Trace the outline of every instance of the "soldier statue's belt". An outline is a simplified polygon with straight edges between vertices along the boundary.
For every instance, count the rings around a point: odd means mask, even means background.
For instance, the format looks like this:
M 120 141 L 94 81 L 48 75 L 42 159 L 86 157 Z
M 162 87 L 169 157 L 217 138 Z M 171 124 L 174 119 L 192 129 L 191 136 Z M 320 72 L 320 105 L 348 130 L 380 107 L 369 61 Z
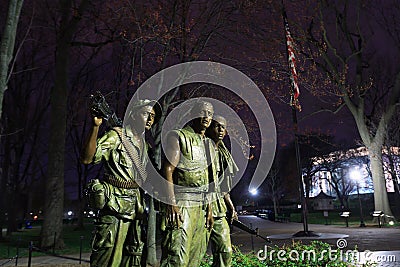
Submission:
M 205 201 L 206 197 L 206 193 L 200 192 L 195 192 L 197 193 L 191 192 L 176 192 L 175 194 L 175 198 L 178 200 L 185 200 L 194 201 L 198 201 L 200 202 Z
M 137 183 L 134 181 L 127 181 L 110 174 L 105 174 L 104 176 L 104 180 L 110 184 L 114 186 L 119 188 L 130 189 L 134 189 L 139 187 Z

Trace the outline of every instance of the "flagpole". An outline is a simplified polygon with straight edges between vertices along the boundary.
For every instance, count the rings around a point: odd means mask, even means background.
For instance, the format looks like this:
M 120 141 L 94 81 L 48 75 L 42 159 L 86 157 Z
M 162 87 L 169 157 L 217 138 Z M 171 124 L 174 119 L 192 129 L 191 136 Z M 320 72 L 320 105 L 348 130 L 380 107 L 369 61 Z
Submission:
M 284 21 L 285 35 L 287 48 L 287 52 L 289 67 L 291 83 L 291 95 L 290 104 L 292 111 L 292 116 L 294 127 L 294 140 L 297 171 L 296 173 L 299 185 L 299 191 L 302 214 L 303 231 L 298 232 L 293 235 L 295 237 L 314 236 L 318 236 L 308 229 L 307 204 L 306 199 L 304 195 L 304 188 L 302 176 L 299 144 L 298 135 L 298 131 L 297 108 L 300 112 L 301 108 L 298 99 L 297 99 L 300 93 L 299 88 L 297 82 L 297 74 L 295 66 L 295 59 L 293 43 L 292 37 L 291 37 L 284 4 L 282 0 L 282 16 Z
M 293 236 L 297 237 L 304 236 L 309 236 L 310 234 L 308 228 L 307 205 L 306 200 L 304 194 L 304 188 L 302 176 L 301 165 L 301 161 L 299 145 L 298 136 L 298 128 L 297 113 L 296 108 L 293 104 L 291 107 L 292 111 L 292 116 L 294 127 L 294 134 L 295 140 L 294 138 L 295 151 L 296 159 L 297 171 L 296 175 L 297 174 L 299 185 L 299 191 L 301 207 L 302 211 L 302 216 L 303 230 L 304 231 L 295 233 Z

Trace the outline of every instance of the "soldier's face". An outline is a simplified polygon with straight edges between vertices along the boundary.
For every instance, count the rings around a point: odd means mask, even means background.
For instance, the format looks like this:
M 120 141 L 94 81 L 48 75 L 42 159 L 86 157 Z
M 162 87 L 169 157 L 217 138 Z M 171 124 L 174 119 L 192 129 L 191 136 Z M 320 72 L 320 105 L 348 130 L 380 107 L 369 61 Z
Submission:
M 210 127 L 209 132 L 210 136 L 209 137 L 215 142 L 222 141 L 226 134 L 226 122 L 222 120 L 220 121 L 213 121 L 213 122 Z
M 211 104 L 212 103 L 205 102 L 201 104 L 198 105 L 200 106 L 195 107 L 193 111 L 192 110 L 192 115 L 196 117 L 197 118 L 193 121 L 199 126 L 205 129 L 209 127 L 211 123 L 214 112 L 213 107 Z
M 154 109 L 150 106 L 144 106 L 136 111 L 133 115 L 133 119 L 135 124 L 135 128 L 142 130 L 149 130 L 153 124 L 154 123 L 155 115 L 156 115 Z

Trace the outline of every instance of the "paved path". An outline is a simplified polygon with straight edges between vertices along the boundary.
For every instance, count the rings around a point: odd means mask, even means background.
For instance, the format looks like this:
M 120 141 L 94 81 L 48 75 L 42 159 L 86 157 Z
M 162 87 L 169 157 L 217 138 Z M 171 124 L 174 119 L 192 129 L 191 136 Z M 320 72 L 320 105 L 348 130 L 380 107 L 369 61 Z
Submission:
M 281 246 L 285 244 L 289 244 L 294 240 L 301 240 L 305 245 L 313 240 L 320 240 L 331 244 L 333 249 L 338 249 L 338 247 L 345 253 L 351 250 L 355 250 L 359 251 L 360 263 L 365 263 L 366 259 L 378 263 L 377 267 L 400 267 L 400 227 L 386 227 L 380 228 L 377 226 L 368 226 L 364 228 L 356 227 L 347 227 L 344 225 L 318 225 L 310 224 L 307 229 L 316 233 L 321 237 L 307 238 L 296 238 L 292 235 L 304 230 L 302 223 L 278 223 L 265 220 L 252 216 L 243 216 L 239 219 L 246 224 L 250 225 L 254 228 L 259 228 L 259 235 L 265 236 L 270 238 L 271 242 L 267 244 L 263 239 L 252 236 L 236 228 L 232 228 L 232 241 L 234 245 L 238 245 L 243 252 L 264 250 L 265 245 L 274 246 L 274 245 Z
M 361 256 L 380 262 L 378 266 L 383 267 L 390 267 L 395 266 L 400 267 L 400 227 L 387 227 L 379 228 L 376 226 L 368 226 L 364 228 L 356 227 L 345 227 L 345 225 L 319 225 L 309 224 L 309 230 L 318 233 L 323 233 L 322 237 L 326 237 L 319 240 L 332 244 L 332 247 L 337 248 L 338 240 L 341 241 L 342 250 L 354 250 L 357 246 L 357 250 L 364 253 Z M 259 234 L 265 237 L 269 236 L 271 239 L 271 243 L 267 243 L 263 239 L 253 236 L 234 227 L 232 229 L 232 243 L 240 248 L 244 252 L 263 250 L 266 244 L 270 246 L 277 245 L 290 244 L 294 238 L 292 236 L 293 234 L 303 230 L 303 225 L 299 223 L 278 223 L 258 218 L 254 216 L 241 216 L 240 220 L 246 224 L 259 229 Z M 76 266 L 88 266 L 89 254 L 82 254 L 82 264 L 79 265 L 79 261 L 73 260 L 68 258 L 80 258 L 76 255 L 70 255 L 65 258 L 45 257 L 32 257 L 31 266 L 40 267 L 38 266 L 49 267 L 57 266 L 66 267 Z M 0 267 L 5 266 L 15 266 L 15 261 L 6 262 L 4 259 L 0 259 Z M 26 258 L 22 258 L 18 260 L 18 266 L 27 266 L 28 262 Z M 301 239 L 303 243 L 311 242 L 311 239 Z M 343 239 L 337 238 L 345 235 Z
M 359 250 L 368 250 L 375 251 L 380 250 L 395 251 L 400 250 L 400 227 L 384 227 L 380 228 L 376 226 L 368 226 L 364 228 L 356 227 L 345 227 L 345 225 L 320 225 L 310 224 L 308 227 L 311 232 L 322 233 L 341 234 L 348 235 L 346 239 L 348 248 L 353 249 L 357 246 Z M 291 236 L 293 234 L 303 230 L 303 224 L 299 223 L 278 223 L 265 220 L 252 216 L 241 216 L 240 220 L 249 225 L 251 223 L 254 228 L 259 228 L 259 234 L 264 236 L 283 235 Z M 240 230 L 233 228 L 232 234 L 232 238 L 235 244 L 239 244 L 244 241 L 248 234 L 246 234 Z M 272 239 L 272 244 L 289 243 L 293 238 L 288 237 L 286 240 L 276 240 Z M 324 241 L 333 245 L 336 245 L 337 240 L 336 236 L 332 239 L 321 239 Z M 266 242 L 259 238 L 253 238 L 255 245 L 261 245 Z M 302 241 L 305 242 L 304 238 Z

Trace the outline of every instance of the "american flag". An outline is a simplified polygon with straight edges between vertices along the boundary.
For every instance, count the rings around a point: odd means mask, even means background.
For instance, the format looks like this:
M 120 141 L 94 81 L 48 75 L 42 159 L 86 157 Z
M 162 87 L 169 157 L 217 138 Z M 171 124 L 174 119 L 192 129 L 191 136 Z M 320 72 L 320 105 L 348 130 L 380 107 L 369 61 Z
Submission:
M 294 44 L 293 40 L 290 33 L 289 26 L 285 10 L 283 10 L 283 14 L 282 14 L 284 22 L 286 41 L 287 50 L 288 56 L 288 61 L 290 74 L 291 86 L 292 86 L 291 97 L 290 105 L 301 111 L 301 107 L 299 103 L 298 98 L 300 94 L 299 88 L 297 80 L 296 63 Z

